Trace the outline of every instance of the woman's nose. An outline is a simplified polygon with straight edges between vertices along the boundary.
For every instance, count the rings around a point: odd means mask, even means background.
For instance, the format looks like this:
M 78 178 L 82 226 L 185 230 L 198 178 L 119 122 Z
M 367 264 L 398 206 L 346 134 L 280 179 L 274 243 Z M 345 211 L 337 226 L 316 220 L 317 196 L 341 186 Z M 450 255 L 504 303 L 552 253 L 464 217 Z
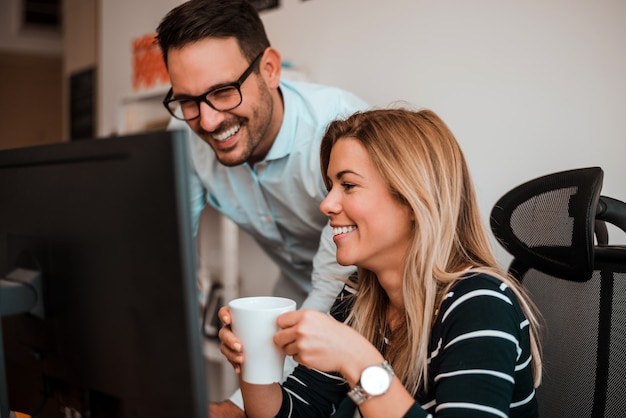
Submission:
M 340 211 L 340 206 L 339 201 L 331 189 L 327 195 L 320 204 L 320 210 L 324 215 L 329 216 L 336 214 Z

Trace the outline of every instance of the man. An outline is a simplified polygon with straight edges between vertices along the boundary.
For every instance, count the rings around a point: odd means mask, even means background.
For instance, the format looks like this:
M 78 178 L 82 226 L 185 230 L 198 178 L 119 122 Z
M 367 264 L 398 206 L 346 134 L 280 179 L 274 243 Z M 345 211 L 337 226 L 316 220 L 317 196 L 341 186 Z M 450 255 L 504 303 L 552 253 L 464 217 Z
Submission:
M 327 192 L 319 172 L 319 145 L 322 134 L 330 121 L 366 108 L 366 104 L 352 94 L 335 88 L 280 79 L 281 60 L 279 52 L 271 47 L 256 9 L 244 0 L 191 0 L 171 10 L 157 28 L 157 39 L 161 48 L 172 87 L 163 103 L 177 120 L 171 127 L 192 130 L 189 136 L 191 160 L 194 171 L 191 181 L 195 222 L 206 202 L 231 219 L 254 238 L 280 268 L 281 274 L 273 293 L 295 299 L 301 307 L 327 311 L 343 286 L 341 280 L 349 276 L 355 270 L 336 264 L 332 231 L 318 207 Z M 211 417 L 244 416 L 241 406 L 228 401 L 211 405 Z

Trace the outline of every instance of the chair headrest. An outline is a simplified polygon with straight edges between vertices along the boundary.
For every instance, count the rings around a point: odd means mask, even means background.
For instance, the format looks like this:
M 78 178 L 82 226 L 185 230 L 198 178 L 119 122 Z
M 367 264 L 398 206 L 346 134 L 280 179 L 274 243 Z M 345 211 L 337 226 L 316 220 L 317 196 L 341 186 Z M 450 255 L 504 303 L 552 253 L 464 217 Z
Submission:
M 592 277 L 594 262 L 594 231 L 597 211 L 603 179 L 603 170 L 598 167 L 589 167 L 550 174 L 531 180 L 516 187 L 500 198 L 493 208 L 490 217 L 490 226 L 495 236 L 507 251 L 520 261 L 550 275 L 573 281 L 587 281 Z

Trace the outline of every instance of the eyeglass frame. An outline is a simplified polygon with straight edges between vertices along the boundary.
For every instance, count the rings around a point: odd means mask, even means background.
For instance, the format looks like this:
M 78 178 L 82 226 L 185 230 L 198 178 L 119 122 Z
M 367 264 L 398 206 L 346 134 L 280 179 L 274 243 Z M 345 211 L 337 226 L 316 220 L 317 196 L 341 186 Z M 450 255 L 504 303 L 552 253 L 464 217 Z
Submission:
M 223 84 L 212 87 L 203 94 L 196 96 L 185 96 L 174 98 L 172 98 L 173 90 L 171 87 L 163 101 L 163 105 L 174 118 L 183 121 L 189 121 L 199 118 L 201 114 L 200 107 L 200 103 L 205 103 L 213 109 L 219 112 L 224 112 L 232 110 L 240 106 L 243 101 L 243 96 L 241 90 L 241 86 L 247 79 L 260 61 L 266 50 L 263 50 L 250 64 L 237 81 Z M 236 105 L 229 108 L 221 109 L 216 108 L 207 98 L 212 92 L 229 87 L 234 87 L 239 94 L 240 100 Z M 197 116 L 190 118 L 179 117 L 168 105 L 169 103 L 182 100 L 181 99 L 195 102 L 198 112 Z

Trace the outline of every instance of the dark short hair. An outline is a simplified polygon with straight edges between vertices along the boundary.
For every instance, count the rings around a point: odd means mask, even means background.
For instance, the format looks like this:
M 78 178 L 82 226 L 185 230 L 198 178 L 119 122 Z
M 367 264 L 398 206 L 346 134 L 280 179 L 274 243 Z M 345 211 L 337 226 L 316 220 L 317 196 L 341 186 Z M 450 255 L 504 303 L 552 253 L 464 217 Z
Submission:
M 156 39 L 161 49 L 164 61 L 167 67 L 168 51 L 172 48 L 181 48 L 188 44 L 207 38 L 236 38 L 243 55 L 251 62 L 257 55 L 270 45 L 262 22 L 255 7 L 246 0 L 190 0 L 173 9 L 164 17 L 157 28 Z

